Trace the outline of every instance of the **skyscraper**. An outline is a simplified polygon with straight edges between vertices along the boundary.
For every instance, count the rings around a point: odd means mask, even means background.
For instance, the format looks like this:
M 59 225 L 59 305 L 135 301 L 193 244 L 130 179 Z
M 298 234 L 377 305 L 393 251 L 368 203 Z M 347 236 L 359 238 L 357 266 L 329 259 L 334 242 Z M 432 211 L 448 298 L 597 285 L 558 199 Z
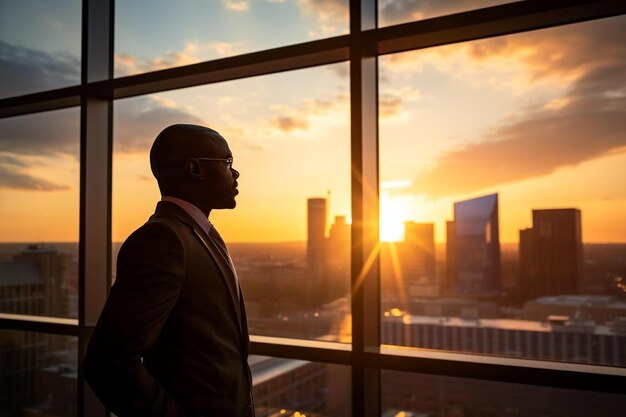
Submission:
M 498 193 L 454 203 L 454 220 L 447 223 L 447 277 L 446 288 L 449 295 L 456 296 L 489 297 L 497 295 L 500 287 L 500 253 L 498 203 Z
M 345 297 L 349 293 L 350 273 L 350 263 L 351 227 L 346 220 L 346 216 L 335 216 L 335 222 L 330 226 L 327 244 L 327 252 L 326 261 L 327 275 L 329 282 L 329 300 L 331 301 L 341 297 Z
M 48 245 L 40 244 L 38 245 L 30 245 L 13 257 L 15 263 L 29 264 L 35 266 L 42 283 L 45 296 L 45 305 L 38 314 L 65 317 L 68 315 L 68 288 L 69 284 L 66 278 L 70 256 L 59 252 L 55 247 Z M 36 314 L 31 312 L 26 314 Z
M 573 209 L 548 209 L 532 211 L 533 225 L 532 229 L 520 230 L 520 286 L 523 299 L 528 300 L 543 296 L 554 295 L 577 294 L 582 279 L 583 269 L 583 252 L 581 222 L 581 210 Z
M 308 295 L 307 304 L 309 308 L 319 305 L 327 299 L 328 287 L 325 277 L 326 224 L 327 224 L 327 202 L 325 198 L 309 198 L 307 201 L 307 264 L 308 278 L 307 282 L 308 290 Z
M 68 317 L 68 283 L 67 278 L 70 255 L 60 252 L 53 246 L 44 244 L 29 245 L 13 256 L 11 261 L 0 262 L 0 313 Z M 59 361 L 53 355 L 65 354 L 69 356 L 67 352 L 72 343 L 72 338 L 68 336 L 55 336 L 43 333 L 16 331 L 0 331 L 0 415 L 22 415 L 21 407 L 25 404 L 31 404 L 46 400 L 45 396 L 39 395 L 33 382 L 39 369 Z M 39 390 L 45 392 L 49 386 L 45 385 Z M 68 393 L 61 388 L 58 392 Z
M 405 240 L 400 242 L 382 242 L 380 250 L 381 292 L 382 309 L 398 308 L 404 311 L 413 311 L 420 299 L 436 297 L 440 294 L 436 279 L 435 268 L 434 233 L 434 223 L 417 223 L 409 221 L 404 223 Z
M 401 254 L 400 258 L 404 260 L 403 265 L 404 269 L 405 283 L 410 298 L 438 295 L 435 271 L 434 223 L 425 223 L 405 222 L 405 241 L 401 248 Z

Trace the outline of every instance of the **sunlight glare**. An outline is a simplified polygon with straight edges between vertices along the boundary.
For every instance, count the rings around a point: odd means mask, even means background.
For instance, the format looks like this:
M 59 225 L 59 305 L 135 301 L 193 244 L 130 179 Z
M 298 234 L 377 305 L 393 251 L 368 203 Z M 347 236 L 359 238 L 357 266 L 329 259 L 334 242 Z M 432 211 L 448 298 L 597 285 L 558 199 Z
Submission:
M 385 192 L 382 193 L 380 212 L 380 241 L 390 242 L 401 241 L 404 239 L 404 223 L 407 219 L 408 209 L 407 205 L 404 199 L 391 197 Z

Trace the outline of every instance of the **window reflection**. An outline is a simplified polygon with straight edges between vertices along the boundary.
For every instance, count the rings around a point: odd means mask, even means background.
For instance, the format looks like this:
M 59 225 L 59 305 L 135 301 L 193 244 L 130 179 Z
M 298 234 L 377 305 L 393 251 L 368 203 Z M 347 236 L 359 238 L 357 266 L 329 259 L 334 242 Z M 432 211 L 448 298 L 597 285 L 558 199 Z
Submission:
M 298 417 L 307 416 L 330 417 L 346 417 L 350 415 L 349 399 L 351 394 L 350 389 L 350 368 L 343 366 L 298 360 L 257 356 L 250 356 L 249 361 L 253 378 L 255 405 L 257 416 L 277 416 Z
M 52 417 L 68 417 L 77 415 L 77 341 L 76 337 L 50 335 L 30 332 L 0 330 L 0 415 L 10 417 L 27 417 L 44 415 Z

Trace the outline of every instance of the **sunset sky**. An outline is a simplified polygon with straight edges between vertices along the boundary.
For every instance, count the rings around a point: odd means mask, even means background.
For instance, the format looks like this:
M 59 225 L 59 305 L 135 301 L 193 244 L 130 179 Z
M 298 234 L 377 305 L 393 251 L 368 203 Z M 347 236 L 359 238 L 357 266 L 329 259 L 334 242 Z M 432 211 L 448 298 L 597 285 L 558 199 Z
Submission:
M 401 239 L 401 221 L 435 222 L 436 240 L 445 240 L 445 219 L 451 219 L 453 202 L 496 192 L 500 198 L 500 240 L 516 243 L 519 228 L 531 227 L 531 209 L 572 207 L 581 209 L 585 242 L 626 242 L 626 44 L 626 17 L 598 21 L 380 57 L 380 160 L 383 239 Z M 147 152 L 156 134 L 170 123 L 200 123 L 217 129 L 228 139 L 241 175 L 237 210 L 212 213 L 211 218 L 227 241 L 297 241 L 306 239 L 306 198 L 330 195 L 330 216 L 350 214 L 349 97 L 348 62 L 332 65 L 120 100 L 114 102 L 113 241 L 121 241 L 148 218 L 160 196 L 149 169 Z M 347 1 L 265 1 L 181 2 L 182 11 L 174 12 L 166 1 L 141 7 L 135 2 L 118 2 L 116 10 L 116 76 L 125 75 L 347 33 Z M 74 241 L 78 239 L 79 110 L 70 109 L 0 120 L 0 241 Z M 41 7 L 48 2 L 2 2 L 0 9 L 0 97 L 75 84 L 79 78 L 80 1 L 67 1 L 72 7 Z M 455 2 L 381 2 L 381 25 L 458 10 Z M 483 5 L 501 3 L 483 1 L 470 3 Z

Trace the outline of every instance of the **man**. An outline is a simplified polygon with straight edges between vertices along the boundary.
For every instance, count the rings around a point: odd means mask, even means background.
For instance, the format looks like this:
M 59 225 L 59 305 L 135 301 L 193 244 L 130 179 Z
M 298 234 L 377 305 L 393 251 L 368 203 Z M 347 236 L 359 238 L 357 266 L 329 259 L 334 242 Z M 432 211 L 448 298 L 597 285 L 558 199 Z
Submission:
M 150 153 L 151 169 L 158 182 L 162 197 L 149 221 L 138 229 L 125 241 L 118 255 L 116 280 L 90 341 L 84 363 L 85 378 L 105 405 L 120 417 L 161 416 L 253 416 L 251 377 L 247 361 L 249 341 L 243 300 L 236 274 L 225 244 L 207 218 L 213 209 L 235 208 L 239 172 L 232 168 L 232 154 L 225 139 L 212 129 L 191 125 L 174 125 L 166 128 L 157 136 Z

